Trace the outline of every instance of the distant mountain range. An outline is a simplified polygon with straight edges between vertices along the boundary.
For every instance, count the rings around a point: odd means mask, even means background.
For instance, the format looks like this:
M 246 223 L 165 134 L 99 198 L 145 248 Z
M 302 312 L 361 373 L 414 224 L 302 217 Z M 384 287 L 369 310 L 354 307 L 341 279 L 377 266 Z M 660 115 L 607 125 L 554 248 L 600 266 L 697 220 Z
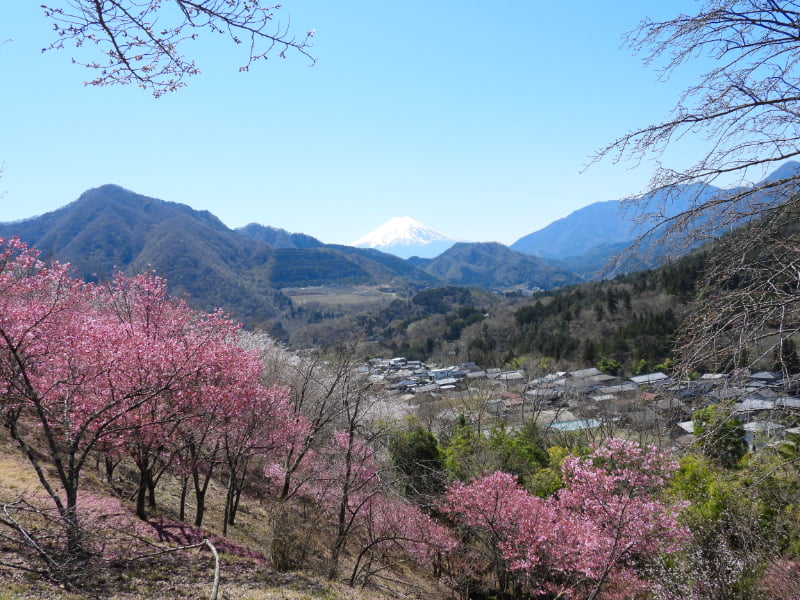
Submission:
M 513 250 L 555 260 L 585 276 L 600 268 L 615 254 L 630 245 L 644 230 L 642 224 L 637 222 L 636 215 L 624 211 L 623 201 L 606 201 L 594 203 L 577 210 L 539 230 L 521 238 L 510 246 Z M 663 192 L 653 194 L 644 201 L 646 207 L 663 209 L 665 216 L 673 216 L 689 208 L 693 202 L 703 201 L 720 192 L 720 188 L 708 185 L 688 185 L 674 188 L 667 193 Z
M 114 185 L 105 185 L 88 191 L 75 201 L 60 209 L 28 220 L 0 224 L 0 237 L 16 235 L 39 250 L 43 258 L 72 263 L 79 277 L 89 280 L 108 278 L 114 271 L 139 272 L 148 268 L 167 278 L 171 293 L 188 297 L 194 306 L 206 310 L 223 308 L 251 327 L 264 325 L 291 308 L 291 300 L 279 291 L 285 287 L 315 285 L 383 284 L 424 286 L 437 284 L 437 280 L 419 268 L 401 259 L 374 251 L 325 245 L 311 237 L 258 226 L 248 226 L 237 232 L 228 228 L 211 213 L 196 210 L 184 205 L 146 197 Z
M 553 260 L 563 267 L 579 274 L 585 279 L 594 279 L 609 274 L 609 262 L 613 256 L 625 249 L 643 232 L 642 225 L 637 222 L 635 214 L 624 211 L 624 200 L 594 202 L 539 230 L 522 237 L 509 247 L 514 250 Z M 701 203 L 724 190 L 711 185 L 691 184 L 652 194 L 644 199 L 643 210 L 657 210 L 667 217 L 673 216 L 691 207 L 693 203 Z M 627 271 L 654 266 L 663 255 L 663 250 L 646 257 L 627 257 L 628 263 L 621 269 Z M 800 174 L 800 163 L 789 160 L 763 180 L 770 181 L 788 178 Z
M 372 248 L 404 258 L 415 256 L 423 258 L 433 258 L 439 255 L 455 244 L 457 240 L 428 226 L 421 223 L 410 217 L 394 217 L 372 232 L 350 244 L 355 247 Z
M 627 248 L 643 232 L 643 225 L 637 221 L 637 215 L 651 210 L 670 217 L 687 210 L 694 203 L 700 203 L 726 190 L 710 185 L 692 184 L 673 188 L 653 194 L 645 198 L 638 212 L 624 211 L 624 200 L 596 202 L 579 209 L 539 230 L 522 237 L 510 246 L 512 250 L 544 259 L 551 267 L 572 272 L 586 280 L 654 266 L 663 260 L 665 249 L 656 249 L 653 245 L 645 247 L 651 251 L 648 255 L 626 256 L 624 264 L 612 264 L 612 258 Z M 403 257 L 416 256 L 424 258 L 434 258 L 440 256 L 456 242 L 453 238 L 432 230 L 408 217 L 393 219 L 353 244 L 374 247 Z M 800 172 L 800 163 L 789 160 L 763 180 L 770 181 L 788 178 Z M 443 270 L 430 267 L 425 263 L 416 263 L 425 265 L 428 272 L 442 277 Z M 447 245 L 443 250 L 428 241 L 432 239 L 447 241 L 438 242 Z
M 291 300 L 279 290 L 290 287 L 311 286 L 377 285 L 417 289 L 453 284 L 495 288 L 550 288 L 562 284 L 569 274 L 498 245 L 462 244 L 459 252 L 446 253 L 422 265 L 377 250 L 325 244 L 310 236 L 254 224 L 233 231 L 208 211 L 197 211 L 185 205 L 146 197 L 115 185 L 106 185 L 84 192 L 77 200 L 55 211 L 26 220 L 0 224 L 0 237 L 17 236 L 40 251 L 43 258 L 72 263 L 77 276 L 89 281 L 107 278 L 116 271 L 137 272 L 150 269 L 165 277 L 173 294 L 187 297 L 194 306 L 206 310 L 221 308 L 252 327 L 264 326 L 292 309 Z M 472 247 L 473 257 L 464 259 L 465 248 Z
M 444 285 L 471 286 L 497 290 L 524 290 L 547 289 L 605 276 L 604 266 L 610 256 L 626 247 L 636 236 L 635 222 L 619 214 L 620 201 L 594 203 L 517 241 L 509 248 L 497 243 L 460 243 L 409 218 L 395 219 L 358 242 L 378 248 L 416 247 L 413 257 L 406 259 L 377 249 L 326 244 L 310 236 L 254 223 L 233 231 L 208 211 L 196 211 L 188 206 L 143 196 L 115 185 L 106 185 L 89 190 L 61 209 L 27 220 L 0 224 L 0 237 L 18 236 L 39 249 L 43 258 L 72 263 L 78 276 L 87 280 L 105 279 L 118 270 L 137 273 L 150 268 L 167 279 L 172 293 L 186 297 L 196 306 L 205 310 L 224 309 L 251 327 L 265 325 L 293 310 L 291 300 L 280 291 L 290 287 L 373 285 L 409 291 Z M 693 198 L 718 191 L 710 186 L 702 189 L 686 187 L 671 196 L 670 212 L 682 211 Z M 786 163 L 769 178 L 783 178 L 800 170 L 799 163 Z M 451 246 L 433 257 L 423 257 L 418 249 L 437 243 Z M 652 265 L 629 262 L 622 271 Z M 664 199 L 652 197 L 653 204 Z

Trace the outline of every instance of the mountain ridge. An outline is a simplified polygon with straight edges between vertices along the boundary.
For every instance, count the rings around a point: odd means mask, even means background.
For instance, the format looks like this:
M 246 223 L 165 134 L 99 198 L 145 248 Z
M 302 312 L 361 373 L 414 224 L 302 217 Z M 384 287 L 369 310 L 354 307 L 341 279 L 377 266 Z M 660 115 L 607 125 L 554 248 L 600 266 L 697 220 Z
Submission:
M 617 273 L 619 265 L 609 271 L 605 266 L 614 256 L 632 244 L 645 229 L 637 219 L 651 212 L 662 214 L 668 218 L 687 210 L 694 205 L 699 204 L 720 193 L 735 192 L 737 188 L 725 189 L 708 184 L 694 183 L 661 190 L 645 196 L 642 202 L 636 205 L 636 210 L 626 210 L 627 200 L 610 200 L 591 203 L 544 227 L 520 238 L 508 247 L 514 250 L 528 254 L 556 260 L 558 264 L 574 270 L 589 280 Z M 652 241 L 647 243 L 652 255 L 641 260 L 631 256 L 622 271 L 655 266 L 661 257 L 653 242 L 658 236 L 658 227 Z M 796 176 L 800 173 L 800 162 L 788 161 L 779 166 L 758 183 L 764 183 Z
M 26 220 L 0 224 L 0 237 L 17 235 L 26 243 L 37 248 L 44 260 L 55 259 L 73 266 L 77 277 L 90 281 L 109 278 L 115 271 L 134 272 L 152 270 L 167 280 L 171 295 L 186 296 L 195 307 L 209 311 L 220 308 L 252 327 L 265 326 L 291 309 L 292 303 L 279 289 L 291 286 L 357 284 L 432 285 L 436 280 L 421 269 L 393 257 L 388 261 L 379 253 L 361 249 L 327 246 L 308 236 L 259 227 L 244 234 L 229 228 L 208 211 L 197 211 L 187 205 L 146 197 L 112 183 L 85 191 L 78 199 L 54 211 Z M 265 235 L 299 246 L 312 247 L 275 248 L 262 239 Z
M 40 251 L 42 258 L 73 264 L 77 276 L 88 281 L 106 279 L 116 271 L 139 272 L 150 269 L 167 279 L 171 294 L 187 297 L 198 308 L 211 311 L 219 307 L 251 327 L 263 327 L 293 312 L 292 302 L 280 289 L 312 286 L 388 286 L 400 293 L 442 285 L 475 286 L 497 291 L 546 289 L 609 276 L 605 262 L 627 245 L 625 223 L 616 212 L 622 201 L 609 201 L 591 204 L 509 246 L 491 242 L 457 242 L 448 236 L 448 249 L 429 258 L 418 255 L 404 258 L 380 250 L 322 243 L 314 237 L 254 223 L 233 231 L 214 215 L 186 205 L 148 197 L 109 183 L 82 193 L 77 199 L 54 211 L 27 219 L 0 224 L 0 237 L 17 236 Z M 786 163 L 770 177 L 789 177 L 800 170 L 799 163 Z M 654 265 L 631 259 L 615 269 L 620 273 Z M 717 188 L 693 189 L 694 196 L 717 192 Z M 603 226 L 612 214 L 617 228 Z M 530 253 L 544 246 L 548 257 Z M 684 205 L 674 201 L 672 211 L 680 211 Z M 423 225 L 407 217 L 406 225 Z M 444 236 L 433 229 L 430 237 Z
M 472 286 L 503 290 L 522 289 L 533 291 L 577 283 L 581 280 L 578 275 L 541 258 L 515 251 L 502 244 L 495 242 L 459 242 L 430 261 L 420 261 L 416 263 L 424 268 L 426 272 L 453 285 Z

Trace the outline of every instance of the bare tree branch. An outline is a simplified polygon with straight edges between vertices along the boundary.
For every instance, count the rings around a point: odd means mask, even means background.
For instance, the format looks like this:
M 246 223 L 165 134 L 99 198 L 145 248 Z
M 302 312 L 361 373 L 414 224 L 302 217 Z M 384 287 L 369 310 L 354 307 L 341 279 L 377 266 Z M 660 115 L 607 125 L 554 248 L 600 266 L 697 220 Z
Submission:
M 64 48 L 69 41 L 79 48 L 88 44 L 95 44 L 105 59 L 83 63 L 73 59 L 77 63 L 97 71 L 97 76 L 86 85 L 135 84 L 152 92 L 156 97 L 186 85 L 184 79 L 200 72 L 194 62 L 183 55 L 181 49 L 189 42 L 196 39 L 203 30 L 225 36 L 236 45 L 248 42 L 246 60 L 239 69 L 244 72 L 257 60 L 266 59 L 277 47 L 280 58 L 292 49 L 315 63 L 309 52 L 314 31 L 310 30 L 297 37 L 290 33 L 289 26 L 274 20 L 279 5 L 269 6 L 257 0 L 64 0 L 58 4 L 42 4 L 46 18 L 52 21 L 56 40 L 42 51 Z
M 685 366 L 700 364 L 726 366 L 753 364 L 781 350 L 800 330 L 800 305 L 797 300 L 798 238 L 790 225 L 800 206 L 800 169 L 779 177 L 763 179 L 765 171 L 800 154 L 800 3 L 792 0 L 704 0 L 697 13 L 661 22 L 646 20 L 627 36 L 627 43 L 649 65 L 658 66 L 662 79 L 698 59 L 710 59 L 713 66 L 681 94 L 671 114 L 663 121 L 630 131 L 599 150 L 592 160 L 630 161 L 637 165 L 652 159 L 658 164 L 645 191 L 625 204 L 645 226 L 635 248 L 648 247 L 655 238 L 667 243 L 677 243 L 679 251 L 748 224 L 744 230 L 716 245 L 707 276 L 708 286 L 700 294 L 696 313 L 686 326 L 680 344 Z M 700 138 L 707 146 L 687 169 L 673 169 L 664 165 L 666 151 L 688 138 Z M 674 215 L 666 210 L 672 199 L 688 190 L 694 193 L 690 206 Z M 711 185 L 738 176 L 738 187 L 718 190 Z M 748 181 L 756 173 L 761 182 L 754 184 Z

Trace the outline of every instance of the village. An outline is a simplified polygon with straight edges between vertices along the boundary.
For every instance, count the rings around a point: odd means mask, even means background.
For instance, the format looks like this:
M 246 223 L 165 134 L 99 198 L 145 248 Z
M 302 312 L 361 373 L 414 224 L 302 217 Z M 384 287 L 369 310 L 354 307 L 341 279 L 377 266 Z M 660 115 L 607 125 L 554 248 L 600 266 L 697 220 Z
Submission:
M 374 384 L 400 400 L 416 407 L 416 414 L 433 431 L 442 431 L 461 416 L 485 433 L 500 423 L 514 430 L 532 420 L 542 428 L 554 434 L 580 431 L 599 439 L 613 435 L 632 436 L 650 440 L 662 446 L 689 447 L 695 442 L 695 429 L 692 415 L 698 410 L 714 405 L 724 405 L 742 425 L 748 449 L 754 451 L 787 440 L 787 436 L 800 434 L 800 381 L 772 371 L 728 374 L 709 373 L 692 380 L 679 380 L 659 371 L 627 378 L 606 374 L 595 367 L 529 378 L 524 370 L 481 369 L 472 362 L 444 368 L 429 366 L 422 362 L 397 357 L 390 359 L 373 359 L 358 369 Z

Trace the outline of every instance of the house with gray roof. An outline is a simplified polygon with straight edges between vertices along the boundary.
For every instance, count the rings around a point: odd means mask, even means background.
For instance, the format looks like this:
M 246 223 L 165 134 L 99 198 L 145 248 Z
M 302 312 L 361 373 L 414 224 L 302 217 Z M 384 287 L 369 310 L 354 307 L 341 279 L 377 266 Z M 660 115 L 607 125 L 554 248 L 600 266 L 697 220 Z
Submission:
M 644 374 L 628 378 L 629 380 L 638 385 L 650 385 L 658 383 L 665 384 L 669 382 L 670 378 L 665 374 L 661 372 L 656 372 L 654 373 Z

